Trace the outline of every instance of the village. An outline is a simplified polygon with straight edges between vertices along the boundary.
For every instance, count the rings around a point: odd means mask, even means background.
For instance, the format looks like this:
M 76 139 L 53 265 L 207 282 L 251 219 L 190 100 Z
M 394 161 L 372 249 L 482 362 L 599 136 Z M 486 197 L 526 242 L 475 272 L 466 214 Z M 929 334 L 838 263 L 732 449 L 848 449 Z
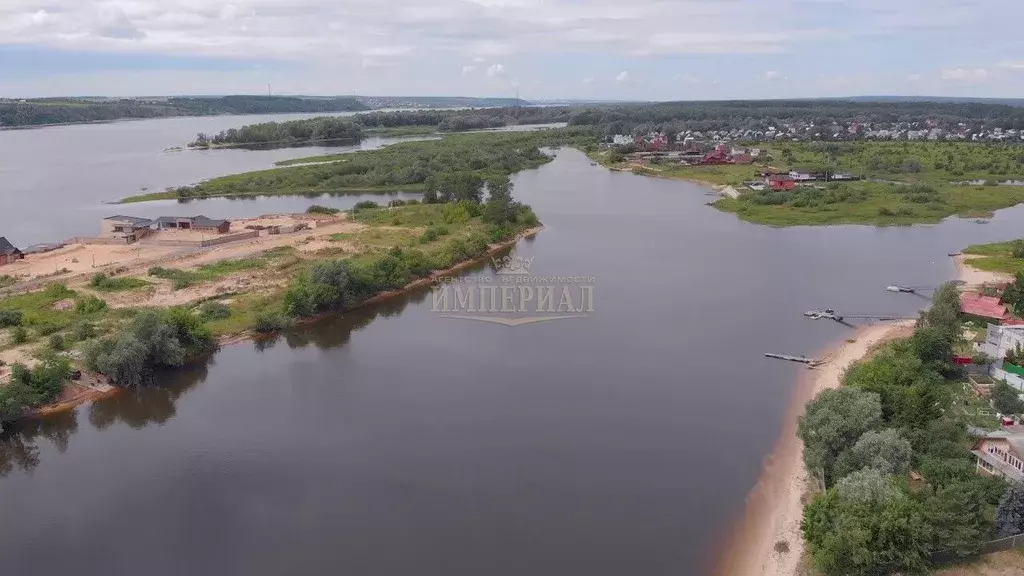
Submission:
M 918 122 L 834 122 L 827 124 L 817 124 L 809 121 L 773 122 L 753 127 L 737 127 L 707 130 L 684 129 L 664 137 L 667 145 L 669 139 L 676 143 L 685 143 L 689 141 L 728 142 L 783 142 L 881 140 L 980 142 L 1010 143 L 1024 141 L 1024 131 L 1014 128 L 988 127 L 982 122 L 971 123 L 963 122 L 951 123 L 930 119 Z M 620 134 L 607 138 L 606 143 L 621 146 L 634 142 L 634 137 Z M 651 134 L 645 137 L 649 142 Z

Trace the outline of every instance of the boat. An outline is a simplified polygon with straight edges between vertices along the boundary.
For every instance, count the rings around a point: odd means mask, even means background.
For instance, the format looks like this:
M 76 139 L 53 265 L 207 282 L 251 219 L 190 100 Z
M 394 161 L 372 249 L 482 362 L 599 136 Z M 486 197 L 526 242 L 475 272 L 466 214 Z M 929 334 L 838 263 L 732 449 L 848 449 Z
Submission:
M 947 254 L 950 257 L 957 257 L 963 255 L 959 252 L 952 252 Z
M 886 290 L 890 292 L 901 293 L 912 293 L 916 292 L 916 289 L 909 287 L 902 286 L 898 285 L 891 285 L 886 287 Z
M 974 221 L 977 224 L 987 224 L 991 221 L 984 219 L 978 219 Z

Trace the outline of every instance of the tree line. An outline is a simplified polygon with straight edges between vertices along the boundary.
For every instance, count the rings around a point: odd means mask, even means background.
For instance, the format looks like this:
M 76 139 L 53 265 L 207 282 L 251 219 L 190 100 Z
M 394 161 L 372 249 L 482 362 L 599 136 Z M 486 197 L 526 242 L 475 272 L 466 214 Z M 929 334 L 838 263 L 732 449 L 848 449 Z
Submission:
M 826 489 L 805 506 L 802 528 L 815 566 L 826 575 L 920 573 L 930 568 L 937 553 L 960 559 L 976 554 L 981 544 L 996 537 L 1024 532 L 1024 488 L 1008 485 L 1000 478 L 977 474 L 968 430 L 953 398 L 960 368 L 952 364 L 953 347 L 960 335 L 959 298 L 956 286 L 949 282 L 936 291 L 931 309 L 923 313 L 913 336 L 890 344 L 872 359 L 854 366 L 844 375 L 842 388 L 824 391 L 808 404 L 797 431 L 805 445 L 804 458 L 808 470 Z
M 440 132 L 460 132 L 508 126 L 568 122 L 572 109 L 555 107 L 531 108 L 510 107 L 464 110 L 381 111 L 345 117 L 322 117 L 282 122 L 270 122 L 243 126 L 226 130 L 212 136 L 200 132 L 190 146 L 195 147 L 205 147 L 213 145 L 259 145 L 272 144 L 284 146 L 331 140 L 355 141 L 362 138 L 365 130 L 371 130 L 410 127 L 428 127 Z
M 0 127 L 13 127 L 52 124 L 109 121 L 121 119 L 140 119 L 166 117 L 229 114 L 316 113 L 369 110 L 368 106 L 351 97 L 327 98 L 319 99 L 276 96 L 255 96 L 239 95 L 218 97 L 178 97 L 162 99 L 108 99 L 52 98 L 17 100 L 0 100 Z

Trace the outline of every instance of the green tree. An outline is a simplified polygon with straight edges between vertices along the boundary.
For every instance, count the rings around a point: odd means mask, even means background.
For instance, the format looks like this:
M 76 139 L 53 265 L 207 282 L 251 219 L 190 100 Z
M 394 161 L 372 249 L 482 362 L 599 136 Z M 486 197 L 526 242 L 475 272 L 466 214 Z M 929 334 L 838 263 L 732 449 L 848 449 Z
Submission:
M 912 572 L 923 571 L 927 566 L 928 545 L 932 535 L 921 505 L 902 492 L 891 477 L 887 477 L 876 470 L 864 470 L 850 475 L 823 494 L 818 495 L 805 509 L 802 527 L 815 567 L 826 575 L 870 575 L 901 571 Z
M 1002 414 L 1018 414 L 1024 412 L 1024 402 L 1020 397 L 1020 391 L 1010 385 L 1004 381 L 998 381 L 993 388 L 992 393 L 992 401 L 995 408 Z
M 809 470 L 816 475 L 821 474 L 826 486 L 833 480 L 833 469 L 839 455 L 852 447 L 864 433 L 878 427 L 882 421 L 882 410 L 878 394 L 863 391 L 850 387 L 844 387 L 824 391 L 808 404 L 805 412 L 799 419 L 798 434 L 804 443 L 804 460 Z
M 868 468 L 880 471 L 884 474 L 902 476 L 909 472 L 913 453 L 911 445 L 909 441 L 900 436 L 898 431 L 890 429 L 879 431 L 869 430 L 862 435 L 851 449 L 840 456 L 836 468 L 837 476 L 842 476 L 863 468 Z

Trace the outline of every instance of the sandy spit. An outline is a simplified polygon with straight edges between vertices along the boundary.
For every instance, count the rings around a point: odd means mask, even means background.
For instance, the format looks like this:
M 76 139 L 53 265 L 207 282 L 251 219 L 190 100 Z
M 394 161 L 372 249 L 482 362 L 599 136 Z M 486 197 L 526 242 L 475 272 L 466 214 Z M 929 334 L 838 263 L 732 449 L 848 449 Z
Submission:
M 910 323 L 872 325 L 859 328 L 851 340 L 829 350 L 823 356 L 829 363 L 801 375 L 793 396 L 780 438 L 766 462 L 761 478 L 747 498 L 747 510 L 729 540 L 715 573 L 720 576 L 796 576 L 804 547 L 800 527 L 803 510 L 803 499 L 808 486 L 813 483 L 805 469 L 802 458 L 802 443 L 796 435 L 798 419 L 808 401 L 824 390 L 839 387 L 845 370 L 855 362 L 863 358 L 880 343 L 909 334 Z

